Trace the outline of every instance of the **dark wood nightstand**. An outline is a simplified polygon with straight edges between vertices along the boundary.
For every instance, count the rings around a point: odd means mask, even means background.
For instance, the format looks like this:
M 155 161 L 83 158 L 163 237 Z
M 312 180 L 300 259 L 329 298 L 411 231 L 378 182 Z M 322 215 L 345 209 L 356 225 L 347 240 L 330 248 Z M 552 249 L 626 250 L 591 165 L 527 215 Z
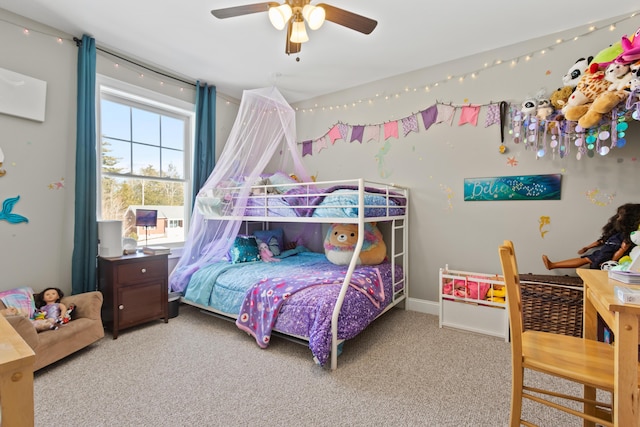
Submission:
M 103 293 L 104 299 L 102 311 L 102 318 L 106 327 L 112 330 L 113 339 L 117 338 L 120 330 L 162 318 L 166 324 L 168 320 L 168 255 L 150 255 L 138 253 L 114 258 L 98 257 L 99 290 Z

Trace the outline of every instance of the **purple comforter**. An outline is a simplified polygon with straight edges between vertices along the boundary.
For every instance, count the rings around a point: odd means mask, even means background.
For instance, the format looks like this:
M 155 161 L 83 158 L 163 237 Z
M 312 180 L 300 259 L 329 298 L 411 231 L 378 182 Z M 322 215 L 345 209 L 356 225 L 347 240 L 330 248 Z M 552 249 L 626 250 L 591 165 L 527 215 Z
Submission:
M 342 285 L 346 274 L 346 270 L 316 270 L 300 276 L 288 277 L 265 278 L 251 288 L 247 293 L 235 324 L 241 329 L 254 336 L 258 345 L 264 349 L 268 346 L 272 330 L 275 325 L 279 311 L 284 302 L 297 292 L 315 286 Z M 362 267 L 352 274 L 349 285 L 369 298 L 371 304 L 379 309 L 385 298 L 384 289 L 379 270 L 374 267 Z
M 192 276 L 184 297 L 188 301 L 239 317 L 247 295 L 258 284 L 268 282 L 277 286 L 281 283 L 298 283 L 300 290 L 289 295 L 285 287 L 280 288 L 280 297 L 286 301 L 265 314 L 270 320 L 268 326 L 278 332 L 308 339 L 313 356 L 323 365 L 330 359 L 332 338 L 331 318 L 347 267 L 330 263 L 324 254 L 294 250 L 298 254 L 283 258 L 278 262 L 267 263 L 259 262 L 237 264 L 223 263 L 214 263 L 201 269 Z M 356 266 L 354 278 L 371 279 L 371 293 L 366 286 L 348 286 L 338 321 L 338 339 L 345 340 L 353 338 L 368 326 L 390 303 L 393 297 L 392 270 L 390 263 L 384 262 L 374 266 Z M 403 267 L 395 266 L 396 293 L 403 288 Z M 307 279 L 310 285 L 312 276 L 318 280 L 315 285 L 306 287 L 301 284 Z M 379 272 L 373 280 L 370 274 L 373 269 Z M 300 282 L 291 282 L 291 278 L 301 278 Z M 255 297 L 254 304 L 260 303 L 260 298 Z M 378 288 L 379 279 L 383 288 Z

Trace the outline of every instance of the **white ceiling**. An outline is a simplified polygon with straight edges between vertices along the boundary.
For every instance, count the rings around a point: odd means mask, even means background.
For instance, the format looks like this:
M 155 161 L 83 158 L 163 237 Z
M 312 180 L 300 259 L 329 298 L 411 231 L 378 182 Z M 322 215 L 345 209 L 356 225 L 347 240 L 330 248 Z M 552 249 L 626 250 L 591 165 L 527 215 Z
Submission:
M 210 10 L 260 2 L 256 0 L 120 0 L 98 1 L 76 0 L 0 0 L 0 7 L 79 37 L 85 34 L 94 37 L 98 46 L 132 57 L 194 81 L 200 80 L 216 86 L 219 92 L 238 98 L 244 89 L 276 85 L 291 104 L 296 102 L 523 41 L 606 19 L 632 13 L 639 8 L 635 0 L 619 0 L 607 4 L 590 0 L 539 0 L 532 2 L 505 0 L 462 1 L 388 0 L 349 1 L 345 0 L 325 0 L 328 4 L 378 20 L 378 27 L 368 36 L 328 21 L 318 31 L 308 31 L 310 41 L 303 44 L 299 62 L 284 53 L 285 33 L 272 27 L 265 12 L 220 20 L 211 15 Z

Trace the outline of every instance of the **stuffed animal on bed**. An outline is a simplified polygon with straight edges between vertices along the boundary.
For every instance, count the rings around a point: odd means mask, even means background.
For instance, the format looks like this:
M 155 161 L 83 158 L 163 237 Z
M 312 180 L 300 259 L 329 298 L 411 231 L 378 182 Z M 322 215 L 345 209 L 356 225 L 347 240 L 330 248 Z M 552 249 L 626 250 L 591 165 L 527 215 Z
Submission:
M 266 243 L 262 242 L 261 241 L 258 246 L 260 257 L 262 261 L 267 262 L 280 262 L 281 260 L 277 258 L 275 258 L 273 253 L 269 248 L 269 247 Z
M 337 265 L 348 265 L 352 258 L 358 237 L 358 228 L 357 224 L 332 224 L 328 230 L 324 242 L 325 255 L 330 262 Z M 363 245 L 358 260 L 358 264 L 368 265 L 379 264 L 386 258 L 386 247 L 381 233 L 374 223 L 365 223 L 365 233 Z

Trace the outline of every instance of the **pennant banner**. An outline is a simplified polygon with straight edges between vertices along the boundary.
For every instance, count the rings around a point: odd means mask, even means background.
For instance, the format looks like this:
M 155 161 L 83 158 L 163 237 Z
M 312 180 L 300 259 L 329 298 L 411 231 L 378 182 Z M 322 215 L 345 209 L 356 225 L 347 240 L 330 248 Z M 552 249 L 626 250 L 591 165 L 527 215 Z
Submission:
M 392 121 L 394 122 L 389 122 L 384 124 L 384 139 L 386 140 L 391 137 L 398 138 L 398 122 L 396 121 Z
M 374 141 L 378 142 L 379 141 L 380 131 L 380 127 L 377 125 L 370 125 L 365 127 L 364 134 L 364 138 L 365 142 Z
M 312 141 L 310 140 L 308 140 L 303 142 L 302 155 L 303 157 L 307 155 L 312 155 Z
M 352 129 L 351 137 L 350 142 L 357 141 L 362 142 L 365 127 L 363 126 L 354 126 Z
M 322 150 L 328 148 L 329 144 L 334 145 L 340 138 L 346 142 L 380 142 L 381 128 L 383 132 L 383 141 L 392 138 L 399 139 L 400 125 L 402 129 L 402 135 L 406 137 L 413 132 L 418 133 L 420 129 L 417 117 L 421 117 L 425 130 L 429 130 L 433 124 L 447 123 L 452 126 L 455 114 L 458 109 L 461 111 L 458 123 L 459 127 L 467 123 L 476 126 L 482 105 L 472 105 L 456 106 L 449 104 L 437 103 L 423 110 L 399 120 L 390 121 L 382 124 L 356 125 L 351 125 L 341 122 L 334 124 L 326 134 L 316 139 L 301 142 L 303 156 L 317 154 Z M 485 127 L 500 123 L 500 116 L 499 103 L 490 103 L 488 106 Z
M 405 137 L 411 132 L 418 132 L 418 124 L 417 119 L 415 115 L 413 115 L 402 119 L 403 134 Z
M 480 106 L 462 106 L 461 113 L 459 121 L 459 127 L 467 123 L 471 124 L 476 127 L 477 123 L 478 115 L 480 110 Z

